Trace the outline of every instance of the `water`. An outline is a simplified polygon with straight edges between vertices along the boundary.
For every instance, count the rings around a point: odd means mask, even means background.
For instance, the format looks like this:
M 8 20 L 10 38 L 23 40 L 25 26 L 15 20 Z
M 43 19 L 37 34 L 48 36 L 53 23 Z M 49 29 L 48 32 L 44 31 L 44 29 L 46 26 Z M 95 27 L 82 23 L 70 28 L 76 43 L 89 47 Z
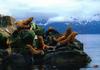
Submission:
M 87 68 L 83 68 L 79 70 L 100 70 L 100 35 L 98 34 L 82 34 L 84 35 L 79 35 L 78 34 L 77 39 L 84 43 L 84 51 L 92 58 L 92 62 L 89 64 Z M 98 67 L 96 68 L 92 68 L 95 66 L 93 65 L 98 65 Z

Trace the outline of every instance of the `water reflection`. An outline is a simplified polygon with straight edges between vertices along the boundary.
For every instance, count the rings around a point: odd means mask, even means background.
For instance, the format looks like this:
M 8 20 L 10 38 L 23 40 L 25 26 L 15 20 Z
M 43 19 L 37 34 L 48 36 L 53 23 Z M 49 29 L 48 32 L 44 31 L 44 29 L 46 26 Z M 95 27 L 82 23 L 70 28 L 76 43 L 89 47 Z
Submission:
M 3 65 L 0 65 L 0 70 L 46 70 L 43 68 L 46 68 L 42 65 L 35 65 L 29 66 L 19 67 L 15 65 L 5 65 L 7 66 Z
M 93 67 L 81 68 L 74 68 L 72 67 L 66 68 L 62 67 L 64 68 L 57 68 L 56 66 L 46 65 L 34 65 L 21 67 L 16 67 L 16 65 L 9 65 L 4 64 L 0 65 L 0 70 L 100 70 L 100 68 L 98 66 L 97 68 Z
M 70 67 L 66 68 L 62 67 L 64 68 L 60 67 L 62 68 L 57 68 L 56 66 L 46 65 L 37 65 L 25 66 L 19 66 L 19 67 L 15 65 L 9 65 L 3 64 L 1 65 L 0 66 L 0 70 L 80 70 L 80 68 L 76 68 Z

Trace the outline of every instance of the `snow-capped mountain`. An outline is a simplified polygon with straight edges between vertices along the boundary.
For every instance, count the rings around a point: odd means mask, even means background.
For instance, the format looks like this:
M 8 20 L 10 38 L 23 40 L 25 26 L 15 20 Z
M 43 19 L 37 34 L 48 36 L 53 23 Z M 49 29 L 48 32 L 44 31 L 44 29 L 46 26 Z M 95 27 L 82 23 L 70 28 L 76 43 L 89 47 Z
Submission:
M 84 20 L 76 18 L 72 18 L 72 17 L 69 19 L 64 18 L 66 17 L 60 17 L 54 18 L 56 17 L 50 18 L 45 24 L 44 22 L 45 29 L 48 29 L 48 27 L 53 27 L 57 30 L 62 33 L 63 32 L 65 31 L 68 26 L 72 26 L 73 30 L 76 31 L 81 34 L 100 34 L 100 17 L 99 19 L 100 15 L 95 15 L 90 19 L 91 18 Z

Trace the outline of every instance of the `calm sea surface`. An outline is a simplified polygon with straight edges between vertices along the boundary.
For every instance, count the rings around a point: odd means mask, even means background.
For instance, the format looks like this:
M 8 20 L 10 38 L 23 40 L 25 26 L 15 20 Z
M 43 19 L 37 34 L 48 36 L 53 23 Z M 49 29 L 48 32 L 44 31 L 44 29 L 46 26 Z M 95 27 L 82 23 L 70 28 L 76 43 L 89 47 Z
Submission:
M 83 68 L 79 70 L 100 70 L 100 35 L 98 34 L 81 34 L 83 35 L 79 35 L 78 34 L 77 39 L 84 43 L 84 51 L 91 57 L 92 61 L 88 66 L 87 68 Z M 98 65 L 98 67 L 96 68 L 93 67 L 96 65 Z

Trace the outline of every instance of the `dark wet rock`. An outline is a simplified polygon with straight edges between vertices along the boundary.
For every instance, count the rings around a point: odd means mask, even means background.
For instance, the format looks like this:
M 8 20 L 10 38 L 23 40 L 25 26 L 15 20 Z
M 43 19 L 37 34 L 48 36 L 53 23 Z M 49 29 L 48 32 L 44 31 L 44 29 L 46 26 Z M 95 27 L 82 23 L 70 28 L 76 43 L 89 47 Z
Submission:
M 97 68 L 99 67 L 99 65 L 95 65 L 92 67 Z
M 32 58 L 31 57 L 27 55 L 23 55 L 19 53 L 13 53 L 11 56 L 11 64 L 14 66 L 19 67 L 23 67 L 29 65 L 33 64 L 32 63 Z
M 64 68 L 62 67 L 66 68 L 73 67 L 78 68 L 85 67 L 91 60 L 91 58 L 84 52 L 83 48 L 83 44 L 81 42 L 77 41 L 76 40 L 77 44 L 77 45 L 74 44 L 59 46 L 58 47 L 56 46 L 53 52 L 53 50 L 46 51 L 49 52 L 45 55 L 44 59 L 46 64 L 53 66 L 55 66 L 59 68 Z

